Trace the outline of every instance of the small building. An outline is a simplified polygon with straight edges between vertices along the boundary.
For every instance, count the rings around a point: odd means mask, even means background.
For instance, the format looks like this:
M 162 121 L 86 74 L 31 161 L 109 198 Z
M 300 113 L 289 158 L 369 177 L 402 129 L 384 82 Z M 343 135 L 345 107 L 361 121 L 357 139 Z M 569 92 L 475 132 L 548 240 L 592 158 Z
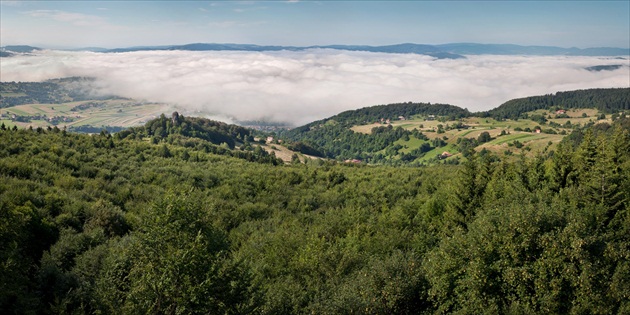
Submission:
M 403 121 L 407 119 L 403 116 L 398 116 L 399 121 L 400 120 L 404 120 Z
M 556 111 L 557 116 L 558 115 L 565 114 L 566 112 L 565 110 L 561 109 L 560 109 Z
M 435 115 L 429 115 L 426 120 L 432 121 L 435 120 Z
M 445 159 L 454 155 L 448 152 L 449 151 L 444 151 L 444 152 L 436 157 L 440 160 Z
M 535 133 L 540 134 L 541 133 L 541 129 L 537 129 L 539 128 L 535 129 Z

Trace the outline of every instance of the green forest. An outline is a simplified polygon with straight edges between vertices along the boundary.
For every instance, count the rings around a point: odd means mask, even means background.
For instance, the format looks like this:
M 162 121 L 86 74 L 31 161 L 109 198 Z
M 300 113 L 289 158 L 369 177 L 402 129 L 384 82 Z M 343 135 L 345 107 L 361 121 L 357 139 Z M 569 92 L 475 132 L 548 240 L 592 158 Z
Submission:
M 502 105 L 487 112 L 480 113 L 481 116 L 491 116 L 500 119 L 520 119 L 524 113 L 540 109 L 548 109 L 555 108 L 559 109 L 580 108 L 594 108 L 606 113 L 612 113 L 630 109 L 630 88 L 609 88 L 607 89 L 596 89 L 580 90 L 560 92 L 539 96 L 534 96 L 510 100 Z
M 553 94 L 511 100 L 490 111 L 471 113 L 467 110 L 453 105 L 408 102 L 374 106 L 343 112 L 337 115 L 286 131 L 280 132 L 279 136 L 288 141 L 290 149 L 304 154 L 338 160 L 358 159 L 371 164 L 390 165 L 425 165 L 443 162 L 439 156 L 447 145 L 452 144 L 447 149 L 467 155 L 468 147 L 476 147 L 493 139 L 473 139 L 457 136 L 450 141 L 443 133 L 454 129 L 461 130 L 477 128 L 465 122 L 473 118 L 492 119 L 503 123 L 486 126 L 489 130 L 497 128 L 505 129 L 499 136 L 509 136 L 510 122 L 516 126 L 519 120 L 530 120 L 534 125 L 523 130 L 520 126 L 511 130 L 533 132 L 538 129 L 547 134 L 566 134 L 566 129 L 581 128 L 585 125 L 593 125 L 598 120 L 608 117 L 616 117 L 630 109 L 630 88 L 619 88 L 615 89 L 595 89 L 560 92 Z M 601 114 L 580 126 L 574 126 L 570 123 L 562 125 L 550 120 L 554 118 L 569 118 L 568 114 L 557 115 L 555 110 L 564 110 L 593 109 Z M 402 122 L 416 122 L 423 121 L 440 121 L 435 130 L 406 127 Z M 372 126 L 369 133 L 357 132 L 351 128 L 358 125 Z M 460 163 L 458 159 L 451 159 L 445 162 Z M 546 114 L 533 111 L 550 111 Z M 424 158 L 431 151 L 431 158 Z M 412 146 L 405 149 L 404 145 Z
M 206 120 L 172 115 L 112 135 L 105 131 L 92 135 L 71 133 L 59 128 L 0 128 L 0 312 L 4 314 L 493 314 L 630 314 L 630 118 L 620 115 L 610 122 L 576 128 L 561 143 L 532 157 L 520 156 L 515 161 L 497 158 L 488 152 L 471 152 L 461 164 L 423 167 L 348 164 L 316 159 L 301 163 L 283 163 L 260 148 L 249 130 Z M 384 128 L 382 138 L 400 131 Z

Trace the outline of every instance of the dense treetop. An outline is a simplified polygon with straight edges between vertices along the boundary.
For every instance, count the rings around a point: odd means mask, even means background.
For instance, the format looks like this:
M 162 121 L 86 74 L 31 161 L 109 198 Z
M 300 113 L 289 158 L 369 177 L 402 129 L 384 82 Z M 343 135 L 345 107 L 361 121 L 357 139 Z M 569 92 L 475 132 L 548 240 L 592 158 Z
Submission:
M 466 110 L 453 105 L 443 104 L 417 103 L 408 102 L 406 103 L 399 103 L 384 105 L 379 105 L 366 107 L 354 110 L 345 111 L 341 113 L 326 119 L 310 123 L 304 126 L 294 129 L 295 132 L 300 132 L 307 131 L 313 127 L 324 124 L 329 121 L 333 121 L 345 127 L 349 127 L 355 125 L 377 122 L 381 119 L 397 119 L 401 116 L 409 118 L 415 115 L 424 115 L 447 116 L 453 118 L 459 118 L 467 116 L 471 114 Z
M 318 121 L 285 132 L 280 135 L 292 143 L 296 150 L 304 153 L 336 159 L 358 159 L 375 162 L 381 159 L 375 158 L 378 152 L 392 146 L 394 142 L 404 137 L 408 137 L 414 134 L 422 138 L 425 136 L 400 128 L 395 128 L 384 126 L 376 126 L 370 135 L 353 132 L 349 128 L 355 125 L 377 123 L 400 119 L 400 117 L 409 118 L 416 115 L 432 116 L 444 116 L 454 119 L 465 117 L 471 115 L 467 110 L 451 105 L 443 104 L 413 103 L 412 102 L 373 106 L 344 112 L 326 119 Z
M 268 163 L 263 154 L 218 146 L 207 140 L 185 136 L 183 130 L 158 137 L 141 128 L 124 135 L 85 135 L 68 133 L 58 129 L 0 130 L 0 311 L 7 314 L 93 313 L 110 314 L 128 313 L 319 314 L 360 313 L 380 314 L 507 313 L 538 314 L 622 314 L 630 312 L 630 119 L 621 117 L 611 124 L 603 123 L 574 131 L 554 150 L 515 162 L 497 161 L 487 154 L 473 154 L 461 165 L 440 165 L 422 168 L 352 165 L 341 165 L 317 160 L 291 165 Z M 182 117 L 182 121 L 201 128 L 204 122 Z M 152 123 L 160 124 L 173 119 L 164 117 Z
M 135 138 L 154 137 L 154 143 L 171 135 L 178 135 L 190 138 L 202 139 L 214 144 L 219 145 L 225 143 L 228 147 L 233 149 L 237 142 L 253 141 L 253 135 L 252 130 L 240 126 L 202 118 L 190 117 L 185 117 L 177 112 L 173 112 L 171 117 L 167 117 L 163 114 L 159 117 L 148 122 L 142 127 L 138 127 L 130 128 L 119 133 L 118 136 L 122 138 L 130 137 Z

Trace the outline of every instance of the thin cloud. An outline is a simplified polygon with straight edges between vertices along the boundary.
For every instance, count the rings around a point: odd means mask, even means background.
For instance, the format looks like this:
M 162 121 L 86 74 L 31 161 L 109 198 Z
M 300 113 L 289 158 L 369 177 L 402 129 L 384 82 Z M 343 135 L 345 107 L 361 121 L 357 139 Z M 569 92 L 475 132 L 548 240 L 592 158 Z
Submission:
M 262 25 L 268 23 L 265 21 L 257 21 L 245 22 L 239 21 L 230 20 L 226 21 L 216 21 L 206 24 L 210 27 L 226 28 L 239 27 L 250 27 Z
M 238 13 L 243 13 L 247 12 L 256 11 L 266 10 L 268 8 L 266 7 L 249 7 L 247 8 L 237 8 L 232 10 L 233 12 Z
M 75 26 L 102 26 L 107 24 L 105 20 L 101 17 L 97 16 L 78 13 L 69 12 L 57 10 L 35 10 L 23 12 L 23 13 L 32 17 L 41 18 L 49 18 L 61 22 L 69 23 Z
M 24 1 L 12 1 L 2 0 L 1 2 L 0 0 L 0 5 L 2 5 L 14 7 L 18 7 L 22 5 Z
M 44 51 L 31 56 L 17 56 L 3 59 L 1 67 L 3 81 L 35 81 L 68 76 L 96 76 L 95 92 L 113 94 L 143 100 L 171 103 L 181 111 L 193 115 L 243 120 L 264 119 L 289 122 L 298 125 L 333 115 L 345 110 L 380 104 L 409 101 L 453 104 L 474 111 L 489 110 L 513 98 L 552 93 L 559 91 L 602 87 L 630 87 L 630 61 L 610 58 L 590 57 L 470 56 L 466 59 L 438 60 L 423 55 L 373 53 L 318 49 L 300 52 L 281 51 L 277 52 L 183 51 L 148 51 L 112 54 L 81 52 Z M 623 64 L 622 68 L 612 71 L 591 72 L 583 69 L 591 65 Z

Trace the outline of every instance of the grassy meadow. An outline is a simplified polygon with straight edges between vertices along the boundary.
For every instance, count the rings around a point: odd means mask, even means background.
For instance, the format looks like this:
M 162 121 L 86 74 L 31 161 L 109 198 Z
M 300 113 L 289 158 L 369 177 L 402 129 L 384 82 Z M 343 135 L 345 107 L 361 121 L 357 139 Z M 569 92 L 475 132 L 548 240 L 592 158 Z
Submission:
M 140 102 L 126 99 L 99 100 L 99 101 L 90 100 L 86 101 L 79 101 L 57 104 L 28 104 L 5 108 L 0 109 L 1 118 L 0 123 L 4 123 L 5 126 L 12 127 L 15 125 L 19 128 L 38 127 L 44 127 L 56 125 L 45 118 L 60 117 L 66 117 L 67 121 L 62 120 L 56 123 L 57 127 L 83 126 L 88 125 L 96 127 L 114 126 L 121 127 L 128 127 L 141 125 L 147 121 L 156 117 L 165 112 L 169 111 L 171 107 L 165 104 Z M 15 121 L 11 119 L 13 114 L 20 116 L 31 116 L 30 122 L 25 122 Z M 39 119 L 33 118 L 39 116 Z
M 572 109 L 564 112 L 570 118 L 555 118 L 557 114 L 548 110 L 539 110 L 526 113 L 530 117 L 534 115 L 544 115 L 548 120 L 544 125 L 530 119 L 507 120 L 498 120 L 488 117 L 470 117 L 457 120 L 445 120 L 438 117 L 434 120 L 428 120 L 423 116 L 418 116 L 405 120 L 390 121 L 393 128 L 400 127 L 407 130 L 417 129 L 430 139 L 427 141 L 412 137 L 407 141 L 401 139 L 395 142 L 403 147 L 399 152 L 407 154 L 418 148 L 424 143 L 437 138 L 444 140 L 447 145 L 435 148 L 419 160 L 426 161 L 446 152 L 454 155 L 448 159 L 458 158 L 462 155 L 457 148 L 457 144 L 460 138 L 477 139 L 483 132 L 488 132 L 492 140 L 478 145 L 477 150 L 485 149 L 496 154 L 517 156 L 521 154 L 532 156 L 546 149 L 553 149 L 564 137 L 563 133 L 568 134 L 573 130 L 569 127 L 564 127 L 568 121 L 573 125 L 584 125 L 591 122 L 610 122 L 610 118 L 598 120 L 598 116 L 602 114 L 596 109 Z M 351 128 L 354 132 L 370 134 L 373 127 L 384 126 L 378 122 L 364 125 L 356 125 Z M 519 149 L 514 145 L 516 140 L 523 145 Z M 544 132 L 536 133 L 536 128 L 541 128 Z M 556 134 L 544 133 L 548 130 L 553 130 Z M 561 126 L 551 126 L 552 122 Z M 457 128 L 458 124 L 465 127 Z

